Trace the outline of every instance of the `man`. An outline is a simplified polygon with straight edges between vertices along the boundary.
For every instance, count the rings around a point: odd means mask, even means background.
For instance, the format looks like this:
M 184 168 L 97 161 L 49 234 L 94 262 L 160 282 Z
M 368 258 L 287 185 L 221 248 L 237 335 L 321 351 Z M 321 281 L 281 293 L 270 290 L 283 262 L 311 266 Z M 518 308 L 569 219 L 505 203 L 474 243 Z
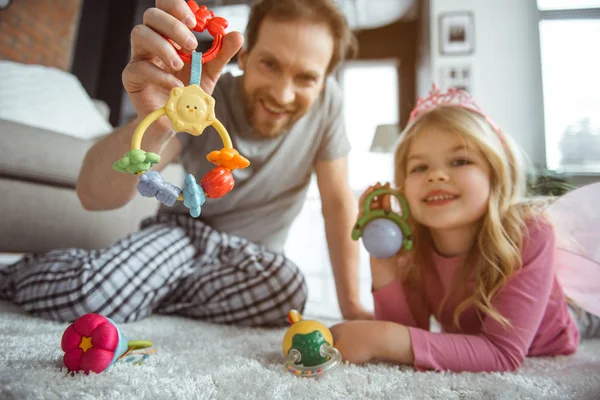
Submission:
M 234 171 L 235 187 L 226 197 L 207 200 L 196 220 L 180 202 L 171 208 L 162 206 L 158 215 L 143 222 L 140 231 L 103 250 L 87 251 L 80 249 L 57 250 L 41 256 L 28 255 L 18 263 L 1 271 L 0 297 L 11 299 L 32 314 L 68 322 L 87 312 L 97 312 L 120 322 L 142 318 L 153 312 L 170 313 L 217 322 L 247 325 L 285 325 L 287 310 L 304 308 L 307 293 L 304 279 L 296 266 L 281 254 L 289 227 L 302 207 L 312 170 L 316 173 L 340 307 L 345 319 L 371 317 L 358 302 L 358 246 L 349 236 L 356 213 L 355 202 L 347 182 L 347 157 L 349 146 L 344 129 L 340 91 L 330 74 L 343 59 L 353 39 L 343 16 L 330 0 L 265 0 L 254 3 L 247 28 L 247 44 L 238 54 L 239 66 L 245 72 L 241 78 L 220 74 L 227 62 L 240 50 L 244 39 L 237 31 L 226 35 L 220 55 L 203 67 L 201 87 L 216 99 L 216 115 L 231 134 L 234 147 L 252 163 L 249 168 Z M 123 84 L 139 117 L 94 145 L 85 157 L 76 188 L 83 207 L 91 211 L 122 207 L 137 195 L 138 175 L 113 172 L 111 165 L 128 151 L 135 128 L 144 116 L 164 105 L 172 88 L 189 84 L 189 72 L 166 37 L 191 52 L 198 44 L 190 30 L 197 22 L 184 0 L 157 0 L 156 8 L 146 10 L 143 23 L 131 31 L 132 57 L 123 74 Z M 222 148 L 219 136 L 210 127 L 198 138 L 185 133 L 175 133 L 165 116 L 150 126 L 143 137 L 142 150 L 159 153 L 162 160 L 152 169 L 159 171 L 179 156 L 186 170 L 199 180 L 214 166 L 206 161 L 206 153 Z

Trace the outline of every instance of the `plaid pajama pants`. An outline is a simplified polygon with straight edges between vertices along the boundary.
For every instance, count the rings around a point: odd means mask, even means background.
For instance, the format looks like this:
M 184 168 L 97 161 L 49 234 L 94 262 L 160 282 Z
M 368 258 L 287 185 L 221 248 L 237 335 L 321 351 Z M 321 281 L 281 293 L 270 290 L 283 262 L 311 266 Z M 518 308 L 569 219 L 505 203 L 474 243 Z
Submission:
M 62 249 L 39 255 L 29 254 L 14 264 L 0 267 L 0 298 L 12 301 L 31 314 L 59 321 L 72 321 L 86 313 L 98 313 L 111 318 L 117 322 L 127 322 L 142 319 L 152 313 L 175 314 L 220 323 L 250 326 L 274 326 L 287 324 L 287 312 L 292 308 L 302 311 L 307 298 L 307 288 L 302 274 L 296 265 L 282 255 L 268 250 L 243 238 L 219 232 L 200 221 L 184 215 L 161 214 L 143 221 L 139 231 L 102 250 Z

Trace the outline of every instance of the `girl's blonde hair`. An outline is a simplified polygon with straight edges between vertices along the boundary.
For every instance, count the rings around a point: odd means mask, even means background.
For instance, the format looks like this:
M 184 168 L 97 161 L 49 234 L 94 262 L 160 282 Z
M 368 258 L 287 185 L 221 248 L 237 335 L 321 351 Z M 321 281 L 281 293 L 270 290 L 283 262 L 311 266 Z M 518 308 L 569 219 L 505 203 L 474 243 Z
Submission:
M 522 267 L 521 253 L 526 220 L 538 212 L 525 200 L 527 181 L 526 176 L 525 159 L 508 136 L 496 131 L 482 115 L 463 107 L 447 105 L 436 108 L 419 117 L 405 128 L 396 147 L 394 158 L 395 168 L 395 185 L 402 190 L 406 175 L 408 151 L 415 136 L 424 129 L 431 127 L 439 128 L 458 135 L 465 141 L 465 145 L 480 151 L 490 165 L 490 193 L 487 211 L 482 219 L 476 242 L 469 253 L 458 277 L 453 293 L 461 293 L 464 300 L 458 304 L 454 312 L 453 321 L 455 328 L 460 329 L 460 314 L 470 307 L 474 307 L 480 319 L 482 315 L 488 315 L 503 325 L 510 325 L 509 321 L 500 314 L 492 304 L 493 298 L 506 283 L 509 277 Z M 423 285 L 423 275 L 431 265 L 433 245 L 428 229 L 411 219 L 410 223 L 413 231 L 414 250 L 410 255 L 409 261 L 401 276 L 405 285 L 424 294 L 427 289 Z M 475 273 L 475 287 L 471 293 L 467 293 L 466 283 L 471 272 Z M 440 314 L 450 293 L 448 293 L 440 305 Z

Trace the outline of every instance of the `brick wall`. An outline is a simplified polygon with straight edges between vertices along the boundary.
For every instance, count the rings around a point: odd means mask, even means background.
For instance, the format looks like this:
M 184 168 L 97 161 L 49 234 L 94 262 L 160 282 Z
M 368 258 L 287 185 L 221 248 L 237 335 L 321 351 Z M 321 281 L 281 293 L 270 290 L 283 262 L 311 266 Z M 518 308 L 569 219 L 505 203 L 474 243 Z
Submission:
M 68 71 L 71 66 L 72 54 L 74 50 L 80 10 L 82 0 L 12 0 L 8 8 L 0 11 L 0 59 L 16 61 L 28 64 L 38 64 L 55 67 Z

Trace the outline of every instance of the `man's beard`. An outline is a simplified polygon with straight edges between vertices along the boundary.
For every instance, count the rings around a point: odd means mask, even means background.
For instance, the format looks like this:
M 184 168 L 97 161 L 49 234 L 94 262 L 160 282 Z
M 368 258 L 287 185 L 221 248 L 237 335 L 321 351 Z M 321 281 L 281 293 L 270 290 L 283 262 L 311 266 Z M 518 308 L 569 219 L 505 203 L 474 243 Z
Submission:
M 242 85 L 242 91 L 244 98 L 244 111 L 246 118 L 256 134 L 264 138 L 274 138 L 279 136 L 289 130 L 300 117 L 297 112 L 286 114 L 284 123 L 278 123 L 272 124 L 277 126 L 276 129 L 270 129 L 266 132 L 260 130 L 256 116 L 259 107 L 264 107 L 261 103 L 258 96 L 246 93 Z

